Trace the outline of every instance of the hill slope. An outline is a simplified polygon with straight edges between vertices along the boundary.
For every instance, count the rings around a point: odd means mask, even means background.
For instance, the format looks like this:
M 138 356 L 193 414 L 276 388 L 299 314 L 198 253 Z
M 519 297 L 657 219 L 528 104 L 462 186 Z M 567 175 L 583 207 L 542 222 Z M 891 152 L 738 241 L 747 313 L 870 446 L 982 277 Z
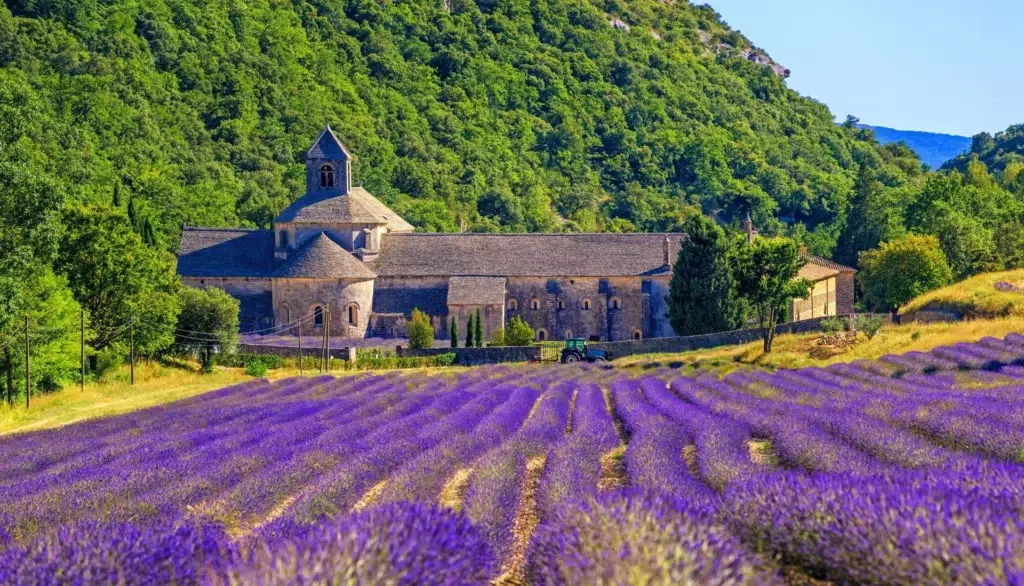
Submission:
M 576 0 L 410 0 L 396 3 L 365 0 L 314 0 L 295 2 L 208 0 L 96 0 L 44 2 L 13 0 L 0 8 L 0 140 L 18 144 L 42 169 L 60 176 L 79 201 L 110 202 L 116 184 L 121 184 L 121 203 L 132 196 L 137 214 L 152 219 L 161 241 L 173 249 L 181 224 L 261 226 L 302 192 L 301 156 L 324 123 L 329 121 L 356 156 L 355 178 L 419 227 L 431 230 L 670 230 L 697 206 L 734 221 L 751 209 L 764 229 L 772 216 L 786 216 L 811 227 L 834 220 L 852 186 L 857 161 L 881 164 L 873 139 L 836 125 L 826 107 L 786 88 L 783 69 L 705 6 L 644 0 L 599 3 Z
M 933 169 L 938 169 L 945 163 L 968 150 L 972 144 L 970 137 L 918 131 L 899 130 L 885 127 L 862 125 L 860 127 L 872 130 L 880 143 L 885 144 L 902 141 L 908 145 L 920 158 L 923 162 Z
M 996 172 L 1001 172 L 1011 163 L 1024 164 L 1024 124 L 1009 126 L 1005 131 L 999 132 L 994 135 L 984 132 L 974 136 L 968 151 L 945 164 L 943 168 L 948 169 L 966 170 L 968 163 L 975 158 L 986 164 L 989 169 Z

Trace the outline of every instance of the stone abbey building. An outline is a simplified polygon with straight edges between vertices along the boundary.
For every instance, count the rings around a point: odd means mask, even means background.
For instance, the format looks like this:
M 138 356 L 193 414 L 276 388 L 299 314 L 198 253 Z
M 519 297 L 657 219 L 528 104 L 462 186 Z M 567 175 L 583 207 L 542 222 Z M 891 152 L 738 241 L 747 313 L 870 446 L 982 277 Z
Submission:
M 666 300 L 674 261 L 680 248 L 681 234 L 439 234 L 414 232 L 413 227 L 364 189 L 351 184 L 351 155 L 328 126 L 306 155 L 307 192 L 282 212 L 268 230 L 184 227 L 177 270 L 188 286 L 221 288 L 240 300 L 242 332 L 282 328 L 302 319 L 302 334 L 317 335 L 322 329 L 327 308 L 333 337 L 405 337 L 407 320 L 416 307 L 431 317 L 438 337 L 447 337 L 450 318 L 455 316 L 462 334 L 469 315 L 481 311 L 486 339 L 516 315 L 534 327 L 539 340 L 558 340 L 573 337 L 610 340 L 671 336 Z M 790 312 L 793 319 L 848 313 L 853 309 L 853 270 L 813 256 L 800 274 L 816 284 L 810 299 L 794 302 Z

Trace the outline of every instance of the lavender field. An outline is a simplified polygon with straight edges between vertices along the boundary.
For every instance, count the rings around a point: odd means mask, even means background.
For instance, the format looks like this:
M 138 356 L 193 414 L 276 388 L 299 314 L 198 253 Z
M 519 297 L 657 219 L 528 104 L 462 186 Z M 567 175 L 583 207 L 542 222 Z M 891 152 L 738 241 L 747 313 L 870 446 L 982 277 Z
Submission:
M 486 367 L 454 375 L 391 374 L 249 382 L 166 406 L 47 431 L 0 438 L 0 584 L 786 584 L 1024 584 L 1024 336 L 1013 335 L 873 361 L 791 371 L 683 375 L 670 369 L 626 370 L 586 367 Z

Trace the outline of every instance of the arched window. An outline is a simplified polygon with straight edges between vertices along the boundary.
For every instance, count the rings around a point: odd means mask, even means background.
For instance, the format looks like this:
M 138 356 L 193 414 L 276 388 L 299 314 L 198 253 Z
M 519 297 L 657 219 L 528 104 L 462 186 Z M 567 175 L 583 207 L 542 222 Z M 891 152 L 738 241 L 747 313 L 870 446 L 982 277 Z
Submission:
M 358 313 L 359 309 L 357 304 L 353 303 L 348 306 L 347 310 L 348 318 L 348 322 L 350 326 L 358 326 L 359 320 Z
M 330 188 L 334 186 L 334 171 L 331 165 L 325 164 L 320 168 L 320 188 Z
M 316 306 L 314 309 L 314 326 L 322 326 L 324 322 L 324 312 L 322 306 Z
M 574 338 L 572 330 L 567 329 L 564 333 L 564 339 L 568 340 Z
M 512 298 L 513 299 L 509 299 L 508 306 L 509 311 L 517 311 L 518 309 L 518 303 L 516 299 Z
M 557 309 L 560 310 L 564 310 L 565 306 L 565 304 L 563 300 L 559 299 L 557 303 Z
M 632 336 L 633 340 L 641 340 L 642 338 L 642 332 L 638 329 L 634 330 Z
M 621 300 L 617 297 L 612 297 L 609 301 L 609 308 L 613 310 L 617 310 L 621 309 Z
M 588 298 L 584 298 L 581 302 L 581 309 L 584 310 L 590 310 L 591 308 L 591 300 Z
M 530 303 L 530 308 L 533 310 L 539 310 L 540 308 L 540 300 L 536 298 L 533 298 Z
M 545 329 L 542 328 L 537 330 L 536 335 L 536 340 L 542 342 L 547 340 L 547 333 Z

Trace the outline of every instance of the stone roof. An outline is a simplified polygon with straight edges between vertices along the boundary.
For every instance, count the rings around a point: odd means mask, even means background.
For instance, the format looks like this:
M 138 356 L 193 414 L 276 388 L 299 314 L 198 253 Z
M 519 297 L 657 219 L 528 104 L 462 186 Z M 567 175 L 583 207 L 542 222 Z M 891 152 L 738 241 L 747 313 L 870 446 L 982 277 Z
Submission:
M 669 242 L 669 258 L 674 263 L 680 248 L 681 234 L 443 234 L 409 233 L 386 235 L 382 240 L 381 253 L 370 265 L 379 276 L 418 276 L 601 277 L 669 275 L 672 271 L 666 262 L 665 243 Z
M 809 262 L 803 266 L 798 273 L 798 277 L 814 282 L 822 281 L 840 274 L 839 271 L 818 265 L 814 263 Z
M 449 279 L 447 305 L 500 305 L 504 303 L 506 288 L 506 279 L 502 277 L 453 277 Z
M 376 275 L 351 254 L 328 237 L 325 233 L 321 232 L 318 236 L 312 239 L 296 252 L 272 275 L 276 278 L 355 279 L 373 279 Z
M 837 263 L 831 260 L 813 255 L 806 255 L 808 262 L 825 268 L 834 270 L 840 273 L 854 273 L 858 272 L 854 268 Z
M 347 160 L 351 160 L 351 156 L 346 148 L 333 132 L 328 124 L 316 141 L 307 153 L 307 159 Z
M 268 230 L 258 230 L 187 227 L 183 228 L 177 266 L 178 275 L 189 277 L 236 277 L 269 278 L 274 271 L 274 245 L 272 232 Z
M 415 228 L 361 187 L 353 187 L 347 195 L 315 193 L 307 193 L 287 207 L 274 221 L 277 222 L 358 224 L 373 225 L 385 225 L 391 232 L 411 232 Z

